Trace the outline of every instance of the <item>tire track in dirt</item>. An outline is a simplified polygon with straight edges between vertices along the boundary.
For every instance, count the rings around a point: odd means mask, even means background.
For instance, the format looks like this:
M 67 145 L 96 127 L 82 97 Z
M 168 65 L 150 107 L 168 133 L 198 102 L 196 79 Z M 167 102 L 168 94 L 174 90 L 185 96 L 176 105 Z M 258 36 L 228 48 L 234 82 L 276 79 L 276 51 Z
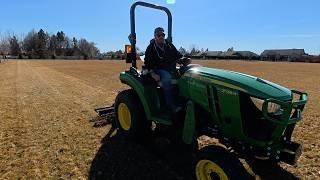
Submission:
M 17 67 L 15 62 L 11 61 L 4 64 L 1 64 L 0 69 L 0 129 L 0 180 L 4 176 L 9 173 L 13 163 L 16 160 L 11 157 L 15 157 L 17 153 L 17 149 L 16 145 L 17 143 L 13 140 L 15 135 L 15 134 L 19 134 L 19 128 L 16 123 L 17 117 L 17 108 L 16 87 L 16 83 Z
M 94 137 L 98 135 L 103 136 L 107 127 L 99 131 L 93 130 L 88 121 L 94 117 L 93 106 L 95 100 L 103 98 L 103 92 L 97 92 L 97 90 L 83 83 L 78 79 L 69 77 L 45 67 L 33 67 L 26 61 L 18 61 L 17 64 L 18 69 L 17 74 L 17 98 L 18 116 L 16 120 L 20 124 L 18 133 L 15 133 L 11 139 L 17 147 L 17 151 L 15 155 L 16 160 L 12 162 L 10 173 L 6 177 L 19 177 L 23 176 L 29 178 L 46 178 L 50 177 L 59 178 L 68 178 L 73 176 L 85 178 L 91 161 L 97 149 L 99 144 Z

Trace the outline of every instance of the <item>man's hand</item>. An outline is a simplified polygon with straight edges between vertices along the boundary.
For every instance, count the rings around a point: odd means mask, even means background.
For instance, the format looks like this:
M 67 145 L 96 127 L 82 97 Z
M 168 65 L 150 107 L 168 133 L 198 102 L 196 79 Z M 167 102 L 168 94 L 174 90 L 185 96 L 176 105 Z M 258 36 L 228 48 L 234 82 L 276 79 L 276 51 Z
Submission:
M 184 58 L 179 59 L 178 64 L 181 64 L 185 66 L 191 63 L 191 59 L 186 57 L 182 57 Z
M 191 64 L 191 59 L 190 58 L 186 58 L 185 62 L 182 64 L 185 66 Z
M 153 79 L 157 82 L 161 81 L 160 80 L 160 76 L 155 73 L 156 72 L 151 72 L 150 74 Z

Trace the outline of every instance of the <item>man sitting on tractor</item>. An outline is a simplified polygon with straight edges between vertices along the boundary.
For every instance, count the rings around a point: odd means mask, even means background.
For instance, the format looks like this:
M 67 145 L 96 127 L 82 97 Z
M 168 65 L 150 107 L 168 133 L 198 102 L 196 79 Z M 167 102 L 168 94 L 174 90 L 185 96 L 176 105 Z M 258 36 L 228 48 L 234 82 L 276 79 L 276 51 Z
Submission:
M 185 65 L 190 64 L 191 60 L 188 58 L 183 58 L 182 54 L 178 51 L 174 45 L 166 40 L 164 30 L 162 27 L 159 27 L 154 30 L 154 39 L 151 40 L 149 45 L 146 50 L 145 55 L 145 68 L 149 70 L 151 76 L 157 83 L 161 85 L 165 97 L 166 107 L 170 108 L 172 112 L 176 113 L 181 110 L 181 107 L 177 107 L 173 101 L 172 88 L 171 81 L 172 77 L 171 73 L 176 71 L 176 63 L 183 64 Z

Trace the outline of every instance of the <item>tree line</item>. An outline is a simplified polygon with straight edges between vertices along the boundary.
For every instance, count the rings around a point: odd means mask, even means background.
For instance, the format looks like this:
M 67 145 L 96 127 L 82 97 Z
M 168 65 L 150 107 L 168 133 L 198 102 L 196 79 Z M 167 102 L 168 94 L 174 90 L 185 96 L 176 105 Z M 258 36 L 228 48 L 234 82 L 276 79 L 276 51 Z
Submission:
M 96 47 L 94 42 L 90 42 L 84 38 L 77 39 L 76 37 L 71 38 L 66 35 L 63 31 L 59 31 L 55 34 L 50 34 L 42 29 L 41 28 L 38 32 L 33 29 L 24 36 L 22 37 L 18 37 L 13 33 L 8 32 L 5 34 L 0 34 L 0 56 L 6 56 L 8 55 L 23 59 L 29 58 L 30 59 L 48 59 L 65 58 L 72 57 L 76 59 L 124 59 L 124 53 L 122 50 L 114 51 L 109 51 L 104 53 L 100 53 L 100 50 Z M 204 51 L 204 49 L 198 49 L 195 45 L 191 45 L 190 50 L 186 50 L 185 48 L 181 47 L 179 50 L 182 54 L 187 55 L 193 55 Z M 137 51 L 139 55 L 143 55 L 144 51 L 137 47 Z
M 13 33 L 8 33 L 4 35 L 0 35 L 0 56 L 9 55 L 16 56 L 20 58 L 41 59 L 54 59 L 63 56 L 70 56 L 81 57 L 84 59 L 90 59 L 97 58 L 100 53 L 99 49 L 96 47 L 94 42 L 90 42 L 84 38 L 80 38 L 79 40 L 75 37 L 71 38 L 66 35 L 63 31 L 59 31 L 55 34 L 50 34 L 41 29 L 37 32 L 34 30 L 29 31 L 25 37 L 19 38 Z

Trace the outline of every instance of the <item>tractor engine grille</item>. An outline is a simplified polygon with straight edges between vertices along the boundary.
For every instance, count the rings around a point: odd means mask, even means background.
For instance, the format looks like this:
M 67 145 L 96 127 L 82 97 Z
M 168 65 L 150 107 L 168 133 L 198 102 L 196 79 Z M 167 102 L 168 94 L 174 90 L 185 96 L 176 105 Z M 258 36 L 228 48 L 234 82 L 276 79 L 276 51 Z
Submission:
M 241 92 L 239 93 L 240 99 L 240 106 L 242 122 L 243 130 L 246 136 L 257 140 L 261 140 L 266 141 L 271 140 L 271 136 L 273 132 L 275 129 L 275 125 L 263 118 L 262 111 L 258 108 L 256 106 L 252 101 L 249 95 L 245 93 Z

